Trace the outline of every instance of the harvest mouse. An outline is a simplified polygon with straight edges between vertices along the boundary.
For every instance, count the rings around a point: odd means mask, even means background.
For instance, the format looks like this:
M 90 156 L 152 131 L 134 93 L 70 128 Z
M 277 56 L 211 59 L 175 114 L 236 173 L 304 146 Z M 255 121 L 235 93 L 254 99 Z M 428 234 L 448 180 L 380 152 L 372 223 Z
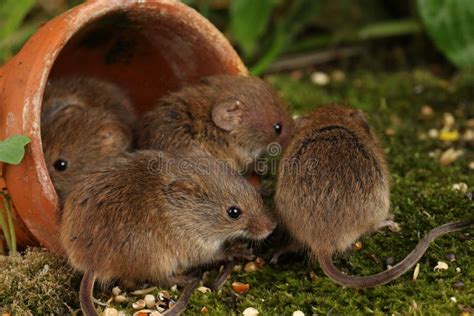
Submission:
M 187 86 L 160 99 L 155 107 L 145 115 L 139 129 L 138 147 L 142 149 L 160 149 L 187 148 L 193 144 L 199 143 L 216 158 L 227 161 L 233 168 L 243 174 L 250 171 L 257 158 L 263 155 L 270 144 L 275 143 L 281 146 L 286 145 L 292 132 L 294 123 L 286 107 L 271 87 L 261 79 L 254 77 L 223 75 L 216 75 L 205 78 L 194 84 Z
M 132 144 L 132 130 L 135 118 L 131 105 L 127 97 L 115 86 L 95 79 L 70 77 L 72 78 L 54 79 L 48 83 L 43 101 L 43 109 L 41 119 L 41 127 L 43 151 L 49 174 L 61 201 L 63 201 L 66 195 L 77 178 L 87 166 L 95 164 L 102 159 L 105 159 L 129 149 Z
M 96 315 L 92 301 L 92 288 L 96 278 L 102 281 L 118 278 L 134 282 L 146 280 L 164 285 L 190 282 L 185 291 L 187 301 L 193 288 L 198 284 L 185 274 L 195 267 L 227 260 L 224 244 L 237 238 L 260 240 L 268 236 L 276 226 L 275 220 L 269 216 L 257 191 L 243 178 L 230 169 L 228 165 L 193 148 L 187 154 L 172 154 L 160 151 L 146 150 L 122 154 L 85 172 L 66 199 L 60 227 L 60 239 L 72 266 L 84 273 L 80 292 L 81 306 L 86 315 Z M 178 314 L 186 304 L 181 303 L 179 309 L 169 313 Z
M 90 108 L 90 107 L 99 108 L 116 115 L 119 121 L 126 125 L 132 130 L 136 122 L 136 115 L 131 101 L 128 95 L 119 87 L 113 83 L 92 77 L 74 76 L 68 76 L 66 77 L 53 78 L 48 81 L 44 92 L 42 108 L 42 120 L 46 120 L 51 117 L 59 110 L 66 106 L 74 104 Z
M 423 238 L 409 255 L 391 269 L 372 276 L 362 277 L 349 276 L 343 273 L 334 266 L 332 260 L 333 255 L 346 249 L 362 235 L 384 226 L 389 215 L 389 175 L 383 152 L 376 137 L 371 131 L 363 113 L 352 108 L 337 106 L 329 106 L 316 109 L 303 121 L 283 155 L 280 164 L 275 198 L 276 212 L 280 222 L 292 238 L 304 248 L 309 250 L 313 259 L 318 260 L 325 274 L 337 283 L 348 287 L 365 288 L 387 283 L 404 273 L 418 261 L 434 239 L 444 234 L 474 225 L 474 219 L 448 223 L 432 230 Z

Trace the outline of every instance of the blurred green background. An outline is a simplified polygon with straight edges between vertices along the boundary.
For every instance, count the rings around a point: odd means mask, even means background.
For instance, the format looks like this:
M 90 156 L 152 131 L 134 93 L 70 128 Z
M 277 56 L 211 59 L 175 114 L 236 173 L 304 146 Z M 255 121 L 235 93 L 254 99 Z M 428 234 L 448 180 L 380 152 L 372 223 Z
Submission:
M 377 65 L 383 67 L 392 65 L 395 57 L 397 65 L 439 62 L 444 63 L 445 58 L 453 65 L 459 68 L 471 68 L 474 64 L 474 1 L 464 0 L 311 0 L 182 0 L 202 13 L 227 36 L 254 74 L 290 69 L 336 60 L 346 59 L 365 54 L 366 50 L 377 52 L 384 51 Z M 4 62 L 18 51 L 26 40 L 45 22 L 71 7 L 80 4 L 82 0 L 0 0 L 0 64 Z

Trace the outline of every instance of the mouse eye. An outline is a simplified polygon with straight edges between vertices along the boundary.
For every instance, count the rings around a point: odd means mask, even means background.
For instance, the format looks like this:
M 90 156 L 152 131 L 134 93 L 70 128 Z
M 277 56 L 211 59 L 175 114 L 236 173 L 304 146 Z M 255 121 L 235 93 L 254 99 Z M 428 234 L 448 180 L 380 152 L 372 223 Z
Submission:
M 241 217 L 242 211 L 238 208 L 234 206 L 231 206 L 227 211 L 228 216 L 233 219 L 239 219 Z
M 281 134 L 283 127 L 282 123 L 279 122 L 275 124 L 274 123 L 273 127 L 276 133 L 279 135 Z
M 55 161 L 54 165 L 53 165 L 56 170 L 61 172 L 66 170 L 68 165 L 67 161 L 62 159 L 59 159 Z

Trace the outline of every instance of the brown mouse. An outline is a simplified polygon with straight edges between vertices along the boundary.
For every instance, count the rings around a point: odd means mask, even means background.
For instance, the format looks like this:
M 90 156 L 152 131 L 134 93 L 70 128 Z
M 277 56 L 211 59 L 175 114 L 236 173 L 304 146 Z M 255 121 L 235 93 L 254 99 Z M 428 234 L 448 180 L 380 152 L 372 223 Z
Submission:
M 59 110 L 65 106 L 73 104 L 88 107 L 100 108 L 110 113 L 114 113 L 122 123 L 133 129 L 136 122 L 136 116 L 134 108 L 128 95 L 118 86 L 111 82 L 92 77 L 76 76 L 67 76 L 65 77 L 53 78 L 48 80 L 43 97 L 42 112 L 42 120 L 47 120 L 49 117 L 54 116 L 55 112 Z
M 294 123 L 286 107 L 273 89 L 261 79 L 254 77 L 223 75 L 218 75 L 205 78 L 198 82 L 185 87 L 160 99 L 155 107 L 145 115 L 139 129 L 138 147 L 142 149 L 163 149 L 186 148 L 197 143 L 202 145 L 216 158 L 227 161 L 236 170 L 243 174 L 253 170 L 256 159 L 262 156 L 267 148 L 272 143 L 276 143 L 282 146 L 286 145 L 292 132 Z
M 72 266 L 84 273 L 81 289 L 81 306 L 86 315 L 96 315 L 92 301 L 92 287 L 96 278 L 102 281 L 118 278 L 133 282 L 146 280 L 164 285 L 169 285 L 189 281 L 186 273 L 195 267 L 227 260 L 227 254 L 223 244 L 241 237 L 253 240 L 261 240 L 268 236 L 276 225 L 275 220 L 269 216 L 257 191 L 244 179 L 225 164 L 199 150 L 194 149 L 186 154 L 170 154 L 165 152 L 145 150 L 118 156 L 84 173 L 66 199 L 60 229 L 60 238 Z M 185 296 L 190 296 L 189 286 Z M 190 287 L 196 286 L 195 279 Z
M 407 257 L 391 269 L 372 276 L 360 277 L 345 275 L 333 265 L 332 258 L 334 254 L 344 251 L 361 236 L 385 225 L 389 216 L 389 174 L 384 155 L 376 137 L 371 131 L 363 113 L 352 108 L 337 106 L 329 106 L 316 109 L 303 121 L 283 155 L 280 163 L 275 200 L 277 216 L 282 225 L 298 244 L 309 251 L 313 259 L 318 260 L 325 274 L 338 283 L 347 287 L 364 288 L 387 283 L 404 273 L 418 261 L 434 239 L 444 234 L 474 225 L 474 219 L 445 224 L 430 231 Z
M 41 119 L 42 142 L 45 160 L 51 179 L 62 202 L 78 177 L 86 167 L 99 161 L 110 157 L 129 149 L 132 145 L 132 130 L 135 118 L 131 105 L 127 97 L 116 87 L 111 84 L 100 81 L 96 79 L 70 77 L 72 78 L 54 79 L 48 83 L 43 101 L 43 109 Z

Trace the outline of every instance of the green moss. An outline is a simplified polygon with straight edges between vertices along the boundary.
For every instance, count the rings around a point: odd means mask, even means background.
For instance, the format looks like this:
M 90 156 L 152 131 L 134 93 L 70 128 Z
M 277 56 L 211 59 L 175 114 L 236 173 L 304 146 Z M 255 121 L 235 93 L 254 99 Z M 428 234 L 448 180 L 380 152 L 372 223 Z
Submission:
M 76 289 L 78 285 L 78 278 L 67 265 L 65 261 L 60 259 L 46 251 L 39 249 L 29 249 L 22 255 L 0 256 L 0 310 L 8 311 L 13 315 L 41 315 L 48 314 L 61 315 L 68 314 L 70 310 L 68 306 L 78 306 Z
M 348 74 L 346 80 L 322 87 L 313 85 L 308 79 L 295 81 L 284 75 L 275 75 L 268 78 L 273 83 L 295 111 L 300 113 L 328 102 L 344 101 L 367 111 L 371 124 L 379 135 L 386 151 L 392 175 L 392 210 L 402 229 L 398 234 L 385 230 L 363 238 L 362 251 L 351 250 L 336 260 L 338 267 L 350 274 L 368 275 L 384 270 L 387 257 L 393 257 L 397 263 L 411 251 L 422 235 L 435 226 L 454 220 L 471 217 L 474 211 L 472 196 L 452 190 L 453 183 L 465 182 L 472 194 L 474 186 L 474 171 L 468 168 L 468 163 L 474 160 L 473 144 L 459 141 L 449 144 L 421 137 L 431 128 L 440 128 L 443 112 L 451 112 L 456 118 L 455 129 L 464 130 L 466 119 L 474 117 L 474 74 L 461 74 L 446 80 L 421 69 L 412 72 L 376 73 L 358 71 Z M 256 273 L 235 272 L 220 293 L 194 293 L 186 315 L 200 314 L 201 307 L 206 306 L 210 315 L 240 314 L 247 307 L 257 308 L 262 315 L 289 315 L 297 309 L 308 315 L 314 314 L 359 315 L 365 314 L 386 315 L 459 315 L 463 306 L 474 308 L 474 233 L 470 230 L 444 236 L 433 243 L 420 262 L 420 275 L 413 281 L 411 271 L 390 284 L 360 291 L 344 288 L 337 285 L 324 276 L 320 268 L 299 257 L 275 266 L 267 265 Z M 77 298 L 71 290 L 78 290 L 78 284 L 71 281 L 69 273 L 46 282 L 38 276 L 45 263 L 41 260 L 30 272 L 18 272 L 10 267 L 0 275 L 0 305 L 17 306 L 19 312 L 29 310 L 35 315 L 50 311 L 64 311 L 63 301 L 77 308 Z M 442 166 L 429 153 L 450 147 L 464 149 L 464 155 L 449 166 Z M 245 295 L 234 294 L 230 285 L 233 280 L 251 284 L 251 290 Z M 23 279 L 25 275 L 36 276 L 27 287 L 23 285 L 21 295 L 14 295 L 22 282 L 5 281 L 7 276 Z M 427 120 L 420 117 L 420 107 L 427 104 L 434 108 L 434 116 Z M 50 266 L 50 271 L 65 271 L 63 265 L 50 263 L 56 260 L 43 254 L 43 258 Z M 126 303 L 113 305 L 117 309 L 131 312 L 134 299 L 130 297 Z M 440 271 L 433 270 L 439 260 L 449 264 L 448 270 Z M 110 291 L 95 294 L 104 302 L 110 297 Z M 456 260 L 450 263 L 444 256 L 449 252 L 456 253 Z M 464 281 L 464 290 L 454 290 L 453 284 L 458 281 Z M 387 136 L 384 131 L 388 128 L 394 129 L 395 135 Z M 318 277 L 315 281 L 309 277 L 312 269 Z M 40 296 L 44 299 L 33 303 L 32 298 Z M 16 284 L 11 288 L 2 284 Z M 455 297 L 458 302 L 452 302 L 451 297 Z M 15 257 L 13 262 L 22 262 Z M 24 267 L 20 271 L 30 271 Z M 458 266 L 462 272 L 455 271 Z

